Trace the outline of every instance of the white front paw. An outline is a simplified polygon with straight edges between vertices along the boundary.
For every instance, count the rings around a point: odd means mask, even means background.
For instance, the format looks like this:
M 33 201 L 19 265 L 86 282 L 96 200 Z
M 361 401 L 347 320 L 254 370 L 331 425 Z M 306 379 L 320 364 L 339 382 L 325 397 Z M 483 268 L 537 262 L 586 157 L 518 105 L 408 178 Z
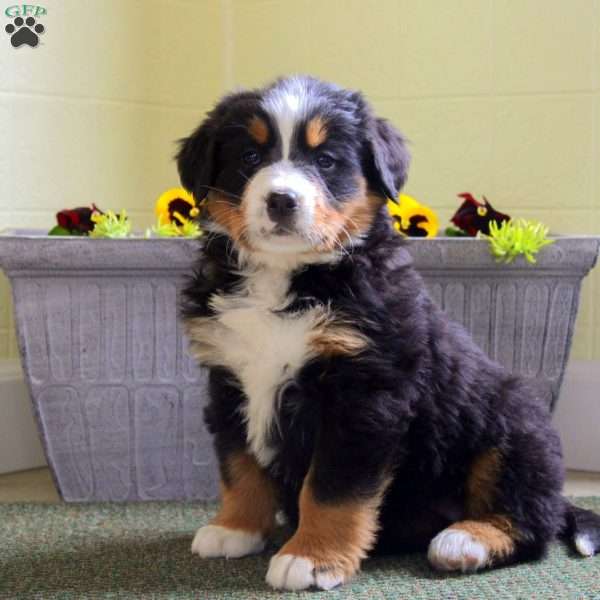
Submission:
M 447 571 L 460 570 L 464 572 L 474 571 L 486 565 L 489 557 L 488 549 L 467 532 L 456 529 L 445 529 L 436 536 L 430 543 L 428 553 L 429 562 L 437 569 Z
M 259 533 L 251 533 L 240 530 L 232 529 L 216 525 L 207 525 L 197 530 L 191 548 L 192 552 L 204 558 L 221 557 L 232 558 L 236 558 L 260 552 L 264 549 L 265 543 L 263 536 Z
M 315 586 L 324 590 L 329 590 L 343 583 L 344 579 L 342 575 L 329 571 L 315 571 L 313 562 L 307 558 L 288 554 L 278 555 L 272 557 L 266 577 L 267 583 L 276 589 L 289 590 L 300 590 Z

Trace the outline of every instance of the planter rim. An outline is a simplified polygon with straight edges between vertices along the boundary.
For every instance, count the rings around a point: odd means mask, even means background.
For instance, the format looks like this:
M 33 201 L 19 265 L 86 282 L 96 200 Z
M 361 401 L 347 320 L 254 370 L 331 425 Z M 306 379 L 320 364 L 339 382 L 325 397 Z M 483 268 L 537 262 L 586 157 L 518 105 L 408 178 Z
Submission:
M 200 242 L 198 238 L 150 238 L 139 237 L 108 239 L 92 239 L 85 237 L 49 236 L 40 230 L 28 229 L 9 229 L 0 232 L 0 266 L 9 276 L 28 275 L 50 275 L 58 273 L 69 277 L 92 273 L 109 276 L 113 273 L 138 271 L 163 275 L 180 275 L 193 270 Z M 520 256 L 511 263 L 499 263 L 491 254 L 486 240 L 475 238 L 440 237 L 432 238 L 408 238 L 405 246 L 412 256 L 414 267 L 432 272 L 453 274 L 459 272 L 465 275 L 477 271 L 489 271 L 505 275 L 518 274 L 522 276 L 538 271 L 552 272 L 565 277 L 582 277 L 596 264 L 600 247 L 600 235 L 566 235 L 553 237 L 554 243 L 540 250 L 534 266 Z
M 139 232 L 129 237 L 119 238 L 91 238 L 87 236 L 49 236 L 43 229 L 15 228 L 0 229 L 0 239 L 13 239 L 77 241 L 88 241 L 96 243 L 125 243 L 133 241 L 142 241 L 179 243 L 194 242 L 202 238 L 169 237 L 146 237 Z M 409 243 L 428 243 L 440 241 L 466 243 L 485 243 L 486 239 L 467 236 L 436 236 L 432 238 L 411 237 L 405 239 Z M 555 240 L 600 240 L 600 234 L 571 234 L 549 233 L 548 238 Z

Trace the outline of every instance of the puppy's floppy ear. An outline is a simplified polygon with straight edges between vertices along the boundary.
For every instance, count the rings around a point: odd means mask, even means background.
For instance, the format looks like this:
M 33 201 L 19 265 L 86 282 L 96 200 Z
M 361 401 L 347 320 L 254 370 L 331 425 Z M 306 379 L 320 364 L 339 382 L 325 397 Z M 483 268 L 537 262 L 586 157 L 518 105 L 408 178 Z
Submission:
M 180 140 L 180 149 L 176 156 L 177 164 L 181 182 L 185 188 L 193 193 L 196 200 L 200 201 L 206 197 L 217 176 L 217 134 L 231 112 L 236 109 L 248 110 L 256 105 L 261 97 L 260 91 L 251 90 L 237 92 L 224 96 L 196 130 L 188 137 Z
M 368 143 L 372 161 L 370 171 L 371 185 L 375 191 L 379 191 L 395 202 L 399 192 L 406 181 L 410 159 L 410 155 L 403 136 L 387 120 L 372 117 L 368 135 Z
M 205 198 L 213 181 L 215 164 L 215 136 L 217 129 L 218 118 L 214 110 L 197 129 L 188 137 L 180 140 L 180 149 L 176 156 L 177 166 L 183 187 L 194 194 L 197 202 Z

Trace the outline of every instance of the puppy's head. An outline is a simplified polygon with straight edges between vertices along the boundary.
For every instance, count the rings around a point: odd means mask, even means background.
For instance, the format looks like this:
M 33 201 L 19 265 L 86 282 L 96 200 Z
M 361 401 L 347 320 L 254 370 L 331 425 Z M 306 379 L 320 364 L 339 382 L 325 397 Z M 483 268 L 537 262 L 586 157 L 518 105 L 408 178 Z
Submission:
M 361 95 L 311 78 L 295 77 L 280 80 L 264 90 L 238 93 L 226 96 L 192 135 L 182 141 L 177 160 L 182 183 L 199 201 L 205 199 L 206 227 L 226 234 L 245 250 L 278 253 L 329 252 L 364 235 L 387 198 L 395 199 L 406 178 L 409 156 L 401 135 L 386 121 L 376 118 Z

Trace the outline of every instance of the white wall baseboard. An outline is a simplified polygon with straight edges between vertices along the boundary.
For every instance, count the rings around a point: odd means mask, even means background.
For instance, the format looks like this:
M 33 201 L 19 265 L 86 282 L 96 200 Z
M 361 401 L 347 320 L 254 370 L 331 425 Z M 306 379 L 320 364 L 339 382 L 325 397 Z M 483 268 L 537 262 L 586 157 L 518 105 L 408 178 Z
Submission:
M 29 394 L 23 378 L 22 372 L 18 361 L 2 361 L 0 363 L 0 473 L 6 473 L 34 468 L 47 465 L 38 434 L 37 427 L 34 421 Z
M 556 407 L 553 420 L 561 436 L 566 467 L 572 469 L 600 472 L 600 361 L 572 361 L 568 366 L 560 397 Z

